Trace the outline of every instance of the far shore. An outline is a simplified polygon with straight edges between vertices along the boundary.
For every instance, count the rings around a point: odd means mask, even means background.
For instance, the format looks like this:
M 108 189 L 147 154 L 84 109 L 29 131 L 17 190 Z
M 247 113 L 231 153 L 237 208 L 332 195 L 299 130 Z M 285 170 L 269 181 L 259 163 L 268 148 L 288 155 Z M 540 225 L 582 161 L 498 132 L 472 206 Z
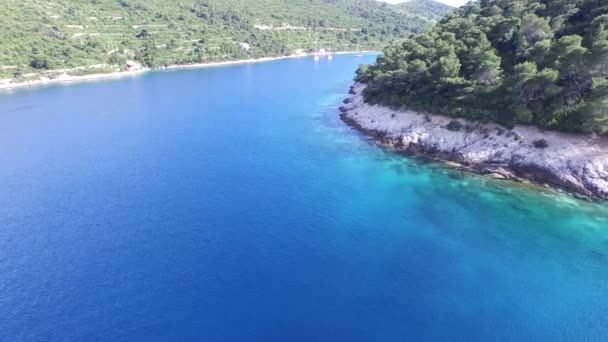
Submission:
M 309 53 L 307 54 L 295 54 L 284 56 L 266 57 L 216 62 L 209 62 L 189 64 L 180 64 L 165 66 L 158 68 L 142 68 L 135 70 L 77 76 L 72 76 L 65 74 L 55 78 L 42 77 L 41 79 L 20 82 L 0 83 L 0 90 L 9 90 L 18 88 L 42 86 L 43 85 L 59 83 L 69 83 L 100 80 L 118 78 L 141 75 L 146 72 L 156 70 L 163 70 L 186 69 L 198 68 L 215 67 L 231 65 L 244 64 L 259 63 L 291 58 L 310 57 L 314 55 Z M 331 54 L 336 55 L 362 53 L 371 53 L 375 51 L 336 51 Z M 327 53 L 320 56 L 327 56 Z

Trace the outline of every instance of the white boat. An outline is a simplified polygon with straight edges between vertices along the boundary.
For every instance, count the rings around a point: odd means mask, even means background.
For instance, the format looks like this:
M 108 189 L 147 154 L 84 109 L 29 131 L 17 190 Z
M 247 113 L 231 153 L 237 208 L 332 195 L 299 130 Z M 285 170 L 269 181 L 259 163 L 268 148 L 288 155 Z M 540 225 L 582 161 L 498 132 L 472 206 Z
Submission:
M 317 61 L 321 60 L 320 59 L 320 56 L 317 49 L 317 43 L 315 42 L 314 56 L 314 60 Z
M 331 48 L 329 47 L 327 51 L 328 55 L 328 60 L 332 60 L 333 58 L 333 56 L 331 52 Z

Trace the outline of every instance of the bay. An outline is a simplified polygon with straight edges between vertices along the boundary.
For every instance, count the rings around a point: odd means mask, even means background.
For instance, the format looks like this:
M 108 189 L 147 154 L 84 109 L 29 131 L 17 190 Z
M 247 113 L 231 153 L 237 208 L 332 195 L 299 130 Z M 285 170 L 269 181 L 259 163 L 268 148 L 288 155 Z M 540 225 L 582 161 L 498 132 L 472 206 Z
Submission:
M 140 77 L 28 89 L 0 94 L 0 319 L 0 339 L 8 341 L 363 341 L 450 340 L 602 340 L 608 333 L 608 209 L 605 203 L 591 203 L 560 194 L 458 172 L 383 150 L 339 121 L 337 107 L 345 96 L 358 64 L 373 62 L 375 55 L 342 55 L 316 62 L 308 58 L 215 68 L 148 73 Z

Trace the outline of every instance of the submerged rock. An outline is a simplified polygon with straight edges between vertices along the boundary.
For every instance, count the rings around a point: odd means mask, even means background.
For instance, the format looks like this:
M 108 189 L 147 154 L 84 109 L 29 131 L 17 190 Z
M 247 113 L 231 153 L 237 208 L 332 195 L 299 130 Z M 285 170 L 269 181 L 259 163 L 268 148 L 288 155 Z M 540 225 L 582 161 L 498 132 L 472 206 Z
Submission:
M 420 153 L 466 165 L 480 172 L 503 176 L 511 179 L 519 177 L 557 186 L 592 197 L 608 199 L 608 139 L 582 135 L 542 131 L 535 127 L 517 126 L 511 130 L 496 124 L 484 124 L 425 113 L 420 113 L 405 109 L 396 110 L 378 105 L 372 105 L 365 102 L 362 95 L 365 85 L 357 83 L 350 88 L 351 96 L 340 109 L 342 119 L 351 126 L 381 140 L 381 142 L 407 152 Z M 538 141 L 543 141 L 541 149 Z

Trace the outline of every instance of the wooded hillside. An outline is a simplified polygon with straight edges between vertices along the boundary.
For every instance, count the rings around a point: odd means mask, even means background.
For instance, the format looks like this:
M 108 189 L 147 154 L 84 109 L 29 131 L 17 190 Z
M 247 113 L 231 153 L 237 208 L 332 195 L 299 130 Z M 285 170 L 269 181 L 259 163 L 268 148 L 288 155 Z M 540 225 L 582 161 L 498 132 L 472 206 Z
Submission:
M 439 22 L 432 30 L 408 39 L 404 43 L 388 47 L 372 67 L 363 66 L 358 72 L 357 79 L 368 84 L 365 94 L 368 101 L 395 106 L 404 105 L 413 109 L 484 121 L 496 121 L 510 126 L 515 123 L 532 124 L 542 127 L 562 130 L 607 133 L 608 129 L 608 2 L 604 0 L 521 0 L 517 1 L 497 0 L 482 0 L 458 9 Z
M 0 0 L 0 78 L 59 69 L 70 69 L 78 67 L 96 65 L 101 69 L 113 65 L 122 65 L 129 58 L 138 61 L 146 66 L 155 67 L 163 65 L 282 55 L 301 49 L 312 49 L 317 41 L 320 48 L 331 48 L 335 50 L 378 49 L 394 39 L 402 38 L 409 33 L 417 33 L 431 27 L 430 22 L 418 16 L 396 11 L 394 6 L 372 0 L 181 0 L 174 1 L 155 0 Z

